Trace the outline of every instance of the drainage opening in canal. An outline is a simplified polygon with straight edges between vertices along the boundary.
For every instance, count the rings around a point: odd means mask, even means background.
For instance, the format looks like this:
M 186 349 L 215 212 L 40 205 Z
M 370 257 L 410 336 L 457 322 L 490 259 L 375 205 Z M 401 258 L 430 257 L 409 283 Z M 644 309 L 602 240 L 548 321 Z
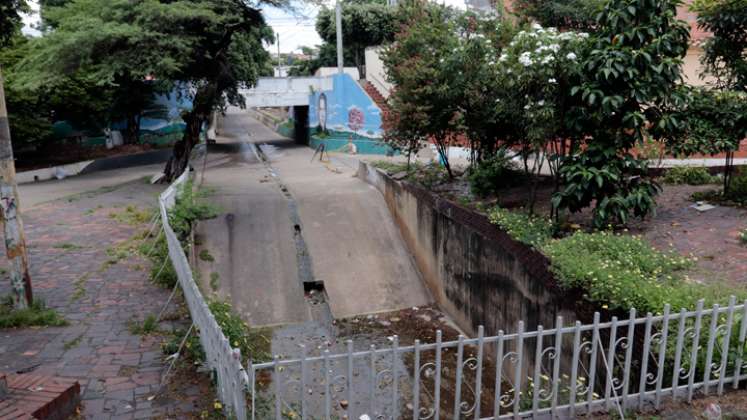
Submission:
M 313 305 L 325 304 L 327 299 L 326 298 L 326 293 L 323 281 L 312 281 L 303 283 L 304 291 L 305 296 L 309 303 Z

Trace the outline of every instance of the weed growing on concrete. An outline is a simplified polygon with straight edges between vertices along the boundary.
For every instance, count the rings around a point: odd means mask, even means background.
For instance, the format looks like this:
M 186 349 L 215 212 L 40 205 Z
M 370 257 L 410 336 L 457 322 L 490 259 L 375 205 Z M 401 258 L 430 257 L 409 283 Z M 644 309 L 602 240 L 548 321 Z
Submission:
M 146 335 L 154 333 L 159 331 L 157 321 L 155 315 L 150 314 L 141 322 L 136 321 L 138 320 L 133 319 L 128 322 L 128 329 L 132 334 L 139 335 Z
M 71 243 L 63 242 L 64 243 L 59 243 L 52 246 L 55 248 L 60 249 L 68 251 L 79 250 L 85 248 L 84 246 L 79 245 Z
M 15 328 L 37 326 L 63 326 L 67 325 L 67 321 L 52 309 L 47 308 L 45 302 L 41 300 L 35 300 L 30 307 L 22 310 L 14 310 L 9 296 L 0 305 L 0 328 Z
M 65 341 L 63 347 L 65 350 L 69 350 L 73 348 L 78 346 L 82 340 L 83 336 L 83 334 L 81 334 L 69 341 Z
M 90 276 L 90 273 L 86 273 L 74 282 L 74 290 L 71 296 L 70 301 L 75 302 L 81 299 L 85 295 L 86 291 L 85 285 Z
M 199 254 L 199 258 L 203 261 L 210 262 L 214 262 L 215 259 L 207 249 L 202 249 Z
M 142 210 L 132 205 L 127 205 L 124 210 L 117 212 L 113 212 L 109 214 L 109 218 L 113 219 L 121 223 L 125 223 L 131 225 L 138 225 L 146 223 L 152 220 L 154 213 L 154 209 L 150 209 Z
M 739 233 L 739 237 L 740 241 L 743 245 L 747 245 L 747 228 L 745 229 Z
M 220 285 L 220 277 L 218 273 L 216 272 L 211 272 L 210 277 L 210 286 L 213 291 L 217 291 L 219 289 Z

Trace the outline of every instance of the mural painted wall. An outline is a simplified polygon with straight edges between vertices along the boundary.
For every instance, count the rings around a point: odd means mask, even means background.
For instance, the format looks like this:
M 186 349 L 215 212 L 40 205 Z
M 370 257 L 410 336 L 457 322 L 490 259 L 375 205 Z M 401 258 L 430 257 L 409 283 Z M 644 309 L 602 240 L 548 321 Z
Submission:
M 337 150 L 345 147 L 351 139 L 356 145 L 358 153 L 365 154 L 384 154 L 393 152 L 390 147 L 380 141 L 383 135 L 381 111 L 358 83 L 349 74 L 336 74 L 332 76 L 334 89 L 327 91 L 313 92 L 310 97 L 309 104 L 309 112 L 310 146 L 315 148 L 320 144 L 324 143 L 329 150 Z

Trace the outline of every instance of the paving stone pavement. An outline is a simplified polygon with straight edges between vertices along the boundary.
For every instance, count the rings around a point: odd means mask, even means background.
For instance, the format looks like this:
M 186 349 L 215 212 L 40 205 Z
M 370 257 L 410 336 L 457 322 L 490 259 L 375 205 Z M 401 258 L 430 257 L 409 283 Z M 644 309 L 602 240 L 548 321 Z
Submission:
M 127 328 L 133 317 L 143 319 L 149 314 L 157 314 L 171 292 L 149 282 L 149 264 L 139 257 L 129 257 L 115 263 L 106 263 L 111 258 L 107 250 L 130 239 L 133 235 L 144 230 L 146 224 L 132 225 L 112 217 L 113 213 L 122 212 L 128 204 L 139 208 L 154 207 L 159 188 L 140 181 L 94 194 L 86 194 L 37 206 L 23 214 L 30 255 L 31 274 L 36 298 L 41 298 L 69 321 L 68 327 L 0 330 L 0 372 L 30 371 L 35 374 L 56 375 L 79 379 L 83 403 L 81 416 L 85 418 L 105 419 L 114 418 L 188 417 L 197 410 L 198 400 L 205 392 L 205 384 L 180 380 L 179 398 L 153 398 L 166 367 L 160 346 L 161 337 L 133 335 Z M 0 282 L 0 296 L 10 293 L 9 281 L 6 274 Z M 3 253 L 0 263 L 7 264 Z

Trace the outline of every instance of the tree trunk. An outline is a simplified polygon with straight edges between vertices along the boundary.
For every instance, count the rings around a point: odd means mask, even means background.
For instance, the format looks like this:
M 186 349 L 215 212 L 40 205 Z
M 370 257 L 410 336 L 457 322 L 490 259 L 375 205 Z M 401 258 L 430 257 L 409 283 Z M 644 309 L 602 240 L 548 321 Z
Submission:
M 174 144 L 172 155 L 168 162 L 164 171 L 166 182 L 170 182 L 182 174 L 189 164 L 189 160 L 192 149 L 199 141 L 199 137 L 205 117 L 201 114 L 200 110 L 196 108 L 189 112 L 184 118 L 186 127 L 181 140 Z
M 126 120 L 126 124 L 127 124 L 124 135 L 124 144 L 137 144 L 139 139 L 139 119 L 137 114 L 128 114 Z

